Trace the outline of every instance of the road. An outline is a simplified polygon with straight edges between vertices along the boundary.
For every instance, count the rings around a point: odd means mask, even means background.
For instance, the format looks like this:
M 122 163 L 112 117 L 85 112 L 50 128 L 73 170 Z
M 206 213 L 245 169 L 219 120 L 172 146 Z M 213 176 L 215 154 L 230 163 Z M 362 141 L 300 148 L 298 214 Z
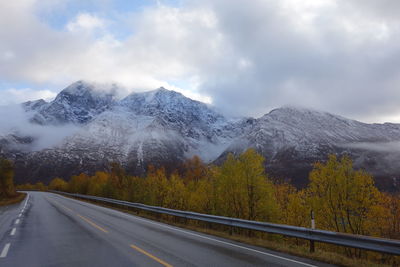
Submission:
M 51 193 L 37 192 L 28 192 L 29 196 L 20 204 L 0 209 L 0 266 L 141 266 L 300 266 L 329 266 L 307 259 L 299 258 L 253 246 L 240 243 L 175 227 L 99 206 Z

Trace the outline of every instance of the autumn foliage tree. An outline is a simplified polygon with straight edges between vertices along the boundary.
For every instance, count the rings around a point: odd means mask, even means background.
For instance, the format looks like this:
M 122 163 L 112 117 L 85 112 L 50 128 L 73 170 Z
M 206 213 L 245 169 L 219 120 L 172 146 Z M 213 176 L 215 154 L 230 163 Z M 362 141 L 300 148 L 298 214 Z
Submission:
M 68 187 L 68 183 L 62 179 L 57 177 L 58 178 L 54 178 L 49 184 L 49 188 L 50 190 L 63 191 L 67 191 Z
M 107 193 L 106 186 L 109 180 L 109 174 L 105 172 L 96 172 L 95 175 L 89 178 L 88 185 L 87 194 L 97 196 L 108 196 Z
M 165 206 L 165 203 L 168 191 L 168 181 L 166 173 L 164 168 L 160 168 L 156 169 L 154 166 L 150 166 L 148 172 L 146 179 L 144 191 L 145 189 L 147 194 L 145 201 L 146 204 L 160 206 Z
M 193 156 L 192 158 L 185 161 L 183 165 L 184 172 L 183 173 L 183 178 L 186 184 L 192 181 L 196 183 L 198 182 L 207 176 L 208 170 L 207 166 L 204 163 L 198 156 Z
M 374 185 L 372 176 L 361 170 L 354 170 L 351 159 L 346 156 L 339 159 L 335 156 L 331 155 L 326 163 L 317 163 L 310 175 L 310 184 L 307 190 L 311 207 L 315 211 L 317 220 L 320 228 L 341 232 L 356 234 L 369 234 L 369 220 L 379 209 L 379 203 L 380 193 Z
M 14 178 L 14 172 L 13 165 L 9 160 L 2 158 L 0 158 L 0 199 L 13 197 L 16 193 L 13 180 Z
M 310 221 L 309 216 L 307 216 L 310 212 L 310 208 L 308 204 L 307 194 L 305 190 L 300 190 L 296 189 L 293 185 L 287 183 L 275 184 L 275 193 L 279 208 L 279 219 L 281 223 L 291 225 L 305 227 L 310 227 Z
M 68 184 L 68 190 L 72 193 L 86 194 L 87 192 L 89 181 L 89 177 L 87 174 L 81 173 L 81 174 L 74 176 L 72 176 Z
M 217 168 L 215 172 L 215 180 L 217 188 L 218 203 L 217 204 L 219 214 L 227 216 L 252 220 L 275 221 L 277 216 L 277 203 L 275 197 L 273 184 L 265 173 L 263 165 L 264 163 L 264 158 L 258 154 L 253 149 L 249 149 L 236 159 L 233 154 L 229 154 L 226 160 L 221 167 Z

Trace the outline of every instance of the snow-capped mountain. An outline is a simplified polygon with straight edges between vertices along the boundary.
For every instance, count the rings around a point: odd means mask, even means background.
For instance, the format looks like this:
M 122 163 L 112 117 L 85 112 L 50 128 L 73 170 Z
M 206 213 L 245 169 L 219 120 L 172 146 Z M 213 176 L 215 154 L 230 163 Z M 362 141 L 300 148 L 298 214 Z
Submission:
M 383 124 L 368 124 L 348 119 L 328 113 L 302 108 L 285 107 L 273 110 L 269 113 L 258 119 L 252 120 L 250 125 L 244 134 L 240 137 L 245 145 L 245 148 L 249 146 L 256 148 L 265 154 L 276 153 L 282 150 L 290 148 L 294 148 L 299 151 L 313 154 L 318 151 L 312 151 L 322 145 L 330 146 L 343 145 L 359 142 L 389 142 L 395 140 L 400 140 L 400 125 L 387 123 Z
M 149 92 L 133 93 L 122 99 L 116 97 L 116 87 L 105 90 L 87 82 L 79 81 L 62 90 L 52 102 L 41 100 L 27 102 L 22 105 L 32 124 L 40 124 L 44 131 L 49 127 L 59 127 L 72 124 L 78 129 L 54 146 L 38 150 L 26 151 L 30 144 L 35 144 L 37 136 L 19 136 L 13 133 L 0 133 L 0 145 L 1 153 L 15 160 L 17 168 L 17 182 L 41 180 L 47 181 L 56 176 L 68 177 L 81 172 L 93 172 L 97 170 L 106 169 L 111 161 L 120 162 L 130 173 L 142 175 L 149 164 L 174 168 L 187 158 L 198 155 L 206 162 L 220 162 L 230 152 L 239 153 L 251 147 L 265 155 L 267 171 L 277 178 L 290 179 L 297 185 L 304 185 L 308 174 L 314 162 L 326 159 L 329 153 L 343 154 L 348 153 L 355 159 L 355 166 L 365 168 L 379 178 L 380 183 L 392 184 L 397 181 L 400 173 L 395 163 L 400 157 L 400 149 L 375 149 L 382 147 L 391 148 L 391 144 L 400 143 L 400 124 L 366 124 L 324 112 L 301 108 L 287 107 L 276 109 L 258 119 L 248 118 L 237 120 L 227 118 L 208 105 L 188 98 L 179 93 L 161 88 Z
M 174 166 L 175 167 L 185 159 L 197 155 L 201 156 L 205 161 L 210 162 L 219 156 L 228 146 L 233 137 L 242 131 L 233 128 L 233 123 L 204 103 L 192 100 L 179 93 L 161 88 L 149 92 L 139 93 L 133 93 L 122 99 L 117 99 L 115 95 L 106 91 L 98 92 L 94 85 L 80 81 L 66 88 L 52 101 L 48 103 L 42 100 L 27 102 L 22 105 L 31 118 L 31 122 L 43 125 L 43 130 L 48 126 L 73 124 L 79 127 L 78 131 L 67 137 L 55 147 L 24 154 L 21 166 L 25 177 L 32 178 L 45 176 L 41 172 L 52 173 L 46 176 L 62 175 L 67 176 L 62 171 L 60 175 L 57 171 L 67 169 L 68 175 L 82 171 L 101 169 L 111 161 L 118 161 L 133 173 L 141 174 L 149 164 Z M 49 169 L 49 163 L 54 165 Z
M 398 179 L 397 162 L 400 162 L 400 149 L 385 149 L 381 150 L 371 147 L 372 143 L 379 147 L 392 146 L 400 141 L 400 124 L 368 124 L 324 112 L 309 109 L 289 107 L 282 107 L 274 110 L 258 119 L 248 120 L 248 126 L 243 134 L 234 140 L 221 157 L 223 158 L 228 152 L 240 153 L 250 147 L 254 148 L 265 156 L 267 168 L 273 175 L 297 180 L 297 184 L 303 185 L 307 183 L 307 177 L 313 163 L 326 160 L 328 154 L 349 154 L 353 157 L 356 167 L 365 168 L 376 176 L 392 179 Z
M 128 166 L 134 166 L 138 170 L 144 171 L 147 164 L 177 163 L 196 154 L 208 161 L 215 159 L 229 144 L 231 133 L 226 127 L 229 123 L 225 118 L 204 104 L 187 98 L 179 93 L 161 88 L 150 92 L 140 93 L 134 93 L 119 101 L 115 102 L 113 106 L 82 127 L 81 131 L 66 139 L 60 148 L 71 151 L 78 147 L 82 155 L 93 154 L 94 148 L 99 148 L 103 151 L 107 151 L 109 157 Z M 103 153 L 97 151 L 99 155 Z
M 23 104 L 26 111 L 33 112 L 32 121 L 36 123 L 45 125 L 49 124 L 58 125 L 68 123 L 86 123 L 93 119 L 97 115 L 110 108 L 113 104 L 115 100 L 115 90 L 98 90 L 93 84 L 82 81 L 79 81 L 72 84 L 60 92 L 55 99 L 49 103 L 41 99 L 36 101 L 30 101 Z

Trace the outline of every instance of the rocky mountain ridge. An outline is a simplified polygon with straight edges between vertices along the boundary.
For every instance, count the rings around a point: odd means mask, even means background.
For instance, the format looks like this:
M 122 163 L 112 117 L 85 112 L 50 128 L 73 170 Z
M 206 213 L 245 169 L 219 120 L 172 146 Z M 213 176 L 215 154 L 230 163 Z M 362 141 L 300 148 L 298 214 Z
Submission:
M 35 136 L 20 136 L 16 133 L 0 133 L 0 153 L 16 161 L 18 182 L 43 180 L 47 181 L 56 176 L 68 177 L 81 172 L 91 173 L 97 170 L 106 169 L 110 161 L 118 161 L 132 174 L 143 174 L 149 164 L 169 166 L 174 168 L 187 158 L 198 155 L 207 162 L 221 162 L 229 152 L 239 153 L 249 148 L 254 148 L 265 156 L 267 171 L 280 179 L 290 180 L 298 186 L 304 186 L 307 181 L 307 175 L 314 162 L 324 160 L 329 153 L 349 154 L 353 157 L 356 167 L 364 168 L 376 175 L 377 183 L 389 190 L 394 186 L 398 186 L 400 174 L 397 167 L 400 157 L 400 150 L 392 149 L 379 150 L 375 148 L 383 144 L 388 148 L 400 141 L 400 125 L 388 123 L 382 124 L 367 124 L 328 113 L 309 109 L 289 107 L 278 108 L 259 118 L 245 118 L 237 120 L 227 118 L 204 103 L 192 100 L 179 93 L 161 88 L 148 92 L 131 94 L 121 100 L 116 97 L 116 87 L 100 90 L 94 85 L 83 81 L 79 81 L 62 90 L 53 101 L 47 102 L 43 100 L 31 101 L 21 104 L 32 124 L 41 125 L 43 129 L 73 124 L 78 130 L 65 138 L 57 145 L 38 150 L 20 150 L 21 144 L 26 148 L 35 143 Z

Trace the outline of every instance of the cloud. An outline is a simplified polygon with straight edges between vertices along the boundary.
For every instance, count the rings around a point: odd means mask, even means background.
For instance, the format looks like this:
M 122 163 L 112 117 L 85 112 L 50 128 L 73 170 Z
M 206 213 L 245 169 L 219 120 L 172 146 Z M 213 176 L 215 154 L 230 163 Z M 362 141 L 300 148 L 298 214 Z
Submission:
M 96 13 L 81 11 L 74 15 L 65 25 L 63 29 L 55 29 L 39 18 L 37 10 L 45 7 L 36 0 L 6 1 L 0 10 L 0 24 L 11 26 L 0 28 L 0 79 L 8 81 L 23 81 L 59 89 L 76 80 L 83 79 L 101 82 L 116 82 L 137 90 L 147 90 L 161 86 L 182 91 L 202 99 L 207 99 L 215 105 L 230 114 L 259 116 L 276 107 L 293 104 L 325 110 L 365 121 L 382 121 L 388 118 L 400 118 L 400 80 L 400 18 L 397 14 L 400 6 L 398 0 L 328 0 L 324 1 L 272 0 L 197 0 L 185 1 L 178 7 L 159 4 L 131 12 L 127 11 L 116 15 L 114 10 Z M 117 29 L 122 27 L 129 32 L 121 39 Z M 63 5 L 65 1 L 52 2 L 52 8 Z
M 400 152 L 400 142 L 398 141 L 394 141 L 392 142 L 388 142 L 370 143 L 366 142 L 354 143 L 343 145 L 343 147 L 347 147 L 357 149 L 373 151 L 380 152 Z
M 0 106 L 5 105 L 13 104 L 17 104 L 28 101 L 28 100 L 39 99 L 49 100 L 53 99 L 56 95 L 56 93 L 52 91 L 48 90 L 36 90 L 28 88 L 21 89 L 17 89 L 11 88 L 10 89 L 0 90 Z
M 21 137 L 32 137 L 34 140 L 33 145 L 25 148 L 32 150 L 40 150 L 53 147 L 61 144 L 66 137 L 70 136 L 79 131 L 79 127 L 69 124 L 61 126 L 45 126 L 29 123 L 30 114 L 25 112 L 20 105 L 9 105 L 7 106 L 0 106 L 0 138 L 9 134 L 15 134 Z
M 367 15 L 363 14 L 357 9 L 360 5 L 348 5 L 343 1 L 323 1 L 324 4 L 303 4 L 298 1 L 254 1 L 248 5 L 243 5 L 243 1 L 211 1 L 212 9 L 218 19 L 219 30 L 227 41 L 223 47 L 227 47 L 224 62 L 203 68 L 204 82 L 201 86 L 206 93 L 211 93 L 215 103 L 233 111 L 255 115 L 259 115 L 272 108 L 287 104 L 299 104 L 329 111 L 364 120 L 390 113 L 400 113 L 398 102 L 400 98 L 399 79 L 400 67 L 392 62 L 399 61 L 400 47 L 392 44 L 397 43 L 399 38 L 398 21 L 388 20 L 375 13 Z M 252 64 L 245 70 L 238 69 L 237 64 L 243 57 Z
M 71 21 L 66 25 L 66 29 L 71 32 L 88 31 L 93 31 L 94 29 L 103 28 L 105 25 L 105 21 L 96 16 L 91 14 L 85 13 L 79 13 L 73 21 Z

